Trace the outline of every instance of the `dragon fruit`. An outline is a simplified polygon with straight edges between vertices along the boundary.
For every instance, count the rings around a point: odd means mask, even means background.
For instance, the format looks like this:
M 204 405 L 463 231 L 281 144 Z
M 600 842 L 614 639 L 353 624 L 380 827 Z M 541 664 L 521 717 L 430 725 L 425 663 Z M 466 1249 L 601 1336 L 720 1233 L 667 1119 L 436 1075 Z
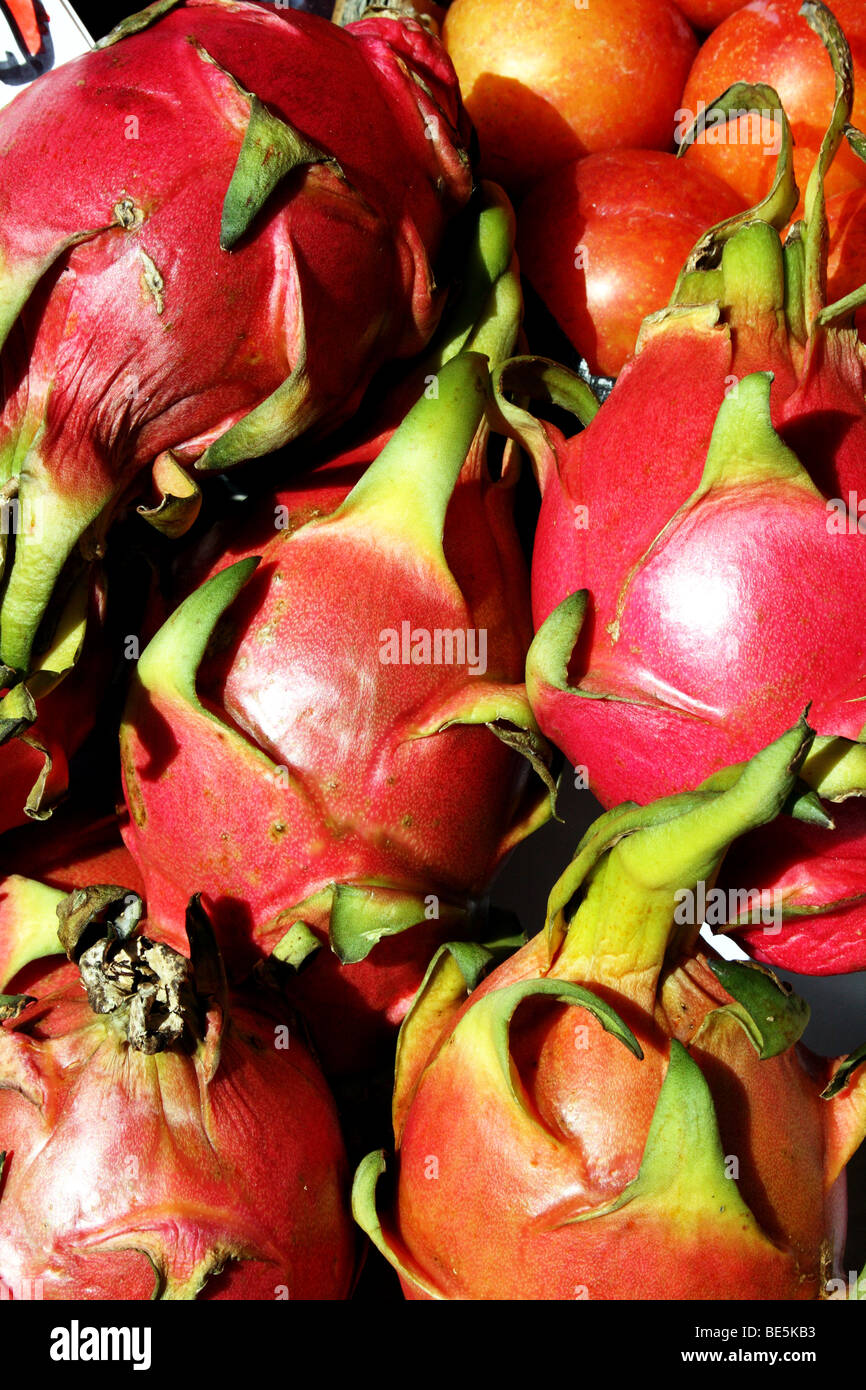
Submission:
M 185 466 L 211 471 L 268 453 L 312 428 L 330 428 L 352 413 L 373 373 L 385 360 L 417 353 L 435 329 L 446 295 L 433 273 L 448 227 L 472 192 L 465 123 L 452 66 L 439 43 L 417 22 L 373 17 L 345 30 L 309 14 L 236 0 L 189 0 L 182 6 L 159 3 L 124 21 L 95 51 L 50 73 L 16 98 L 0 116 L 3 179 L 0 197 L 0 332 L 3 408 L 0 420 L 0 500 L 17 501 L 23 521 L 9 548 L 0 596 L 0 674 L 8 686 L 38 664 L 41 624 L 56 621 L 68 583 L 103 547 L 106 530 L 121 504 L 140 494 L 142 470 L 151 465 L 156 500 L 140 509 L 154 525 L 174 536 L 191 524 L 201 497 Z
M 115 814 L 88 814 L 87 808 L 77 802 L 65 806 L 53 815 L 50 834 L 35 833 L 29 826 L 7 833 L 0 841 L 0 875 L 13 874 L 39 881 L 52 888 L 70 892 L 75 888 L 85 888 L 94 883 L 120 882 L 141 896 L 143 884 L 134 861 L 122 842 L 120 818 Z
M 720 860 L 733 837 L 774 817 L 791 794 L 812 733 L 803 721 L 713 788 L 685 793 L 642 807 L 623 805 L 594 822 L 549 900 L 547 928 L 467 995 L 484 965 L 477 948 L 461 942 L 440 952 L 400 1032 L 393 1106 L 398 1157 L 392 1197 L 376 1202 L 385 1156 L 372 1152 L 358 1169 L 352 1201 L 356 1218 L 399 1273 L 409 1299 L 817 1299 L 827 1294 L 845 1229 L 845 1165 L 866 1131 L 866 1050 L 835 1064 L 808 1053 L 799 1043 L 809 1009 L 762 968 L 696 953 L 700 892 L 711 892 Z
M 151 918 L 170 930 L 192 892 L 202 891 L 232 969 L 242 970 L 264 952 L 295 964 L 317 943 L 331 942 L 306 968 L 297 988 L 315 1003 L 314 1038 L 328 1070 L 364 1064 L 400 1021 L 435 948 L 444 938 L 476 929 L 473 903 L 510 847 L 550 815 L 549 749 L 539 736 L 521 681 L 531 630 L 527 577 L 511 516 L 515 455 L 508 450 L 496 481 L 486 463 L 489 376 L 485 356 L 466 351 L 448 361 L 351 491 L 355 470 L 326 469 L 305 485 L 273 495 L 202 586 L 184 601 L 142 654 L 133 680 L 120 738 L 129 822 L 124 836 L 145 880 Z
M 749 934 L 757 958 L 807 973 L 832 973 L 866 966 L 864 872 L 838 860 L 826 803 L 860 796 L 866 788 L 863 698 L 866 693 L 866 634 L 850 617 L 866 600 L 866 541 L 857 519 L 857 498 L 866 495 L 864 368 L 851 316 L 862 295 L 824 305 L 825 220 L 822 179 L 842 138 L 852 99 L 848 47 L 826 8 L 808 0 L 803 12 L 832 52 L 838 79 L 835 114 L 806 194 L 806 217 L 781 244 L 779 236 L 796 201 L 786 126 L 775 185 L 762 206 L 709 232 L 691 255 L 668 309 L 645 320 L 634 354 L 601 410 L 578 381 L 566 388 L 589 427 L 570 440 L 502 400 L 511 427 L 534 451 L 544 496 L 533 560 L 533 611 L 538 631 L 529 660 L 528 687 L 541 728 L 587 775 L 602 804 L 649 799 L 694 785 L 726 765 L 748 757 L 787 727 L 808 700 L 819 737 L 801 775 L 814 794 L 798 801 L 812 828 L 794 854 L 790 820 L 760 831 L 751 863 L 766 866 L 758 885 L 783 892 L 790 923 L 777 934 Z M 548 364 L 516 361 L 503 370 L 502 385 L 562 397 L 567 375 Z M 838 807 L 847 860 L 866 842 L 863 802 Z M 719 109 L 750 104 L 734 89 Z M 778 883 L 767 870 L 782 857 L 787 863 Z
M 78 750 L 95 725 L 100 698 L 109 685 L 112 657 L 105 629 L 105 586 L 97 567 L 89 585 L 81 583 L 67 605 L 64 620 L 40 660 L 39 668 L 25 681 L 6 688 L 0 673 L 0 779 L 4 788 L 0 808 L 0 832 L 48 818 L 69 789 L 69 758 Z
M 68 758 L 78 747 L 91 729 L 95 712 L 93 694 L 83 682 L 72 681 L 46 697 L 34 723 L 22 730 L 20 736 L 11 735 L 7 742 L 0 744 L 0 771 L 4 792 L 0 816 L 0 833 L 26 823 L 28 818 L 45 819 L 67 790 L 69 774 Z
M 59 967 L 51 957 L 25 995 L 0 995 L 0 1135 L 3 1184 L 0 1200 L 0 1289 L 4 1297 L 59 1299 L 215 1299 L 346 1298 L 353 1276 L 354 1242 L 347 1202 L 347 1163 L 334 1106 L 321 1074 L 274 1002 L 250 993 L 228 995 L 209 923 L 195 900 L 188 912 L 189 957 L 137 933 L 142 901 L 123 888 L 100 886 L 65 895 L 20 878 L 4 884 L 0 914 L 0 988 L 19 961 L 57 946 L 59 933 L 71 962 Z

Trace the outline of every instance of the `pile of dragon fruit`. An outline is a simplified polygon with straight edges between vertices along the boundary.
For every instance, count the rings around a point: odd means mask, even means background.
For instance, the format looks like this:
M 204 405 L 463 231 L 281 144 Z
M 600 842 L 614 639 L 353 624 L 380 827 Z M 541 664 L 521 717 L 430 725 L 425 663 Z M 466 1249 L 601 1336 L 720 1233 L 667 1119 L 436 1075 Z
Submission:
M 847 1168 L 866 1132 L 866 1047 L 830 1059 L 803 1045 L 810 1007 L 772 971 L 848 976 L 866 969 L 866 353 L 857 328 L 866 282 L 866 137 L 856 125 L 855 92 L 866 91 L 866 22 L 849 0 L 633 0 L 340 4 L 334 17 L 255 0 L 157 0 L 80 57 L 38 78 L 0 113 L 0 1290 L 11 1299 L 346 1300 L 372 1287 L 411 1300 L 816 1300 L 866 1297 L 866 1281 L 849 1277 Z M 547 875 L 543 839 L 577 787 L 601 804 L 570 859 L 549 876 L 543 919 L 521 922 L 493 885 L 514 850 Z M 641 99 L 605 98 L 595 41 L 613 44 Z M 743 58 L 763 24 L 790 53 Z

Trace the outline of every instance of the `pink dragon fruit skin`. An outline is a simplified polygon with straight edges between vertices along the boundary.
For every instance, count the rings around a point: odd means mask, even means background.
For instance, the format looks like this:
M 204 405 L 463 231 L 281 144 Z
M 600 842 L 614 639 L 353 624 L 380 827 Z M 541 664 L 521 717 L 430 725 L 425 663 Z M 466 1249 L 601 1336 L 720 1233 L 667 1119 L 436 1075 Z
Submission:
M 465 912 L 510 848 L 549 815 L 549 790 L 529 766 L 543 772 L 544 753 L 521 680 L 531 630 L 525 569 L 511 518 L 513 454 L 500 479 L 490 478 L 486 462 L 488 365 L 477 353 L 462 353 L 440 369 L 436 396 L 423 396 L 357 482 L 357 466 L 326 469 L 264 501 L 201 586 L 182 603 L 141 656 L 120 734 L 129 819 L 124 836 L 145 880 L 151 916 L 167 931 L 178 922 L 190 882 L 202 886 L 224 951 L 236 970 L 271 952 L 290 962 L 311 934 L 334 950 L 319 950 L 298 978 L 297 998 L 309 1002 L 317 1046 L 329 1071 L 362 1065 L 378 1038 L 391 1036 L 440 941 L 472 929 Z M 484 633 L 484 671 L 459 660 L 383 661 L 383 634 L 402 634 L 404 624 L 414 631 Z
M 808 808 L 812 824 L 790 833 L 786 818 L 743 841 L 761 888 L 778 892 L 791 925 L 748 937 L 757 958 L 806 973 L 832 973 L 866 966 L 864 870 L 850 865 L 866 838 L 862 801 L 839 805 L 846 849 L 840 859 L 830 827 L 836 803 L 866 792 L 866 712 L 866 630 L 857 618 L 866 600 L 866 542 L 850 500 L 866 494 L 866 381 L 857 335 L 850 321 L 856 302 L 825 307 L 822 178 L 840 140 L 851 97 L 843 43 L 824 7 L 810 2 L 803 9 L 836 47 L 840 83 L 834 121 L 806 197 L 806 218 L 782 244 L 775 227 L 785 225 L 797 190 L 780 176 L 780 200 L 710 232 L 686 265 L 670 308 L 646 320 L 634 354 L 602 409 L 581 402 L 588 429 L 567 440 L 553 426 L 520 425 L 513 407 L 504 407 L 534 449 L 544 498 L 533 558 L 533 614 L 538 631 L 530 658 L 529 690 L 541 728 L 576 764 L 587 766 L 590 785 L 606 806 L 631 798 L 643 802 L 702 781 L 776 737 L 808 702 L 819 739 L 802 777 L 826 802 Z M 525 365 L 511 367 L 513 384 L 528 373 Z
M 177 532 L 195 515 L 195 491 L 181 467 L 220 468 L 270 451 L 315 425 L 330 428 L 353 410 L 373 373 L 387 358 L 414 353 L 430 338 L 444 302 L 432 269 L 449 219 L 468 199 L 473 181 L 464 147 L 467 132 L 451 64 L 440 45 L 418 23 L 372 18 L 344 30 L 310 15 L 266 5 L 191 0 L 179 7 L 157 6 L 123 23 L 102 48 L 51 73 L 20 95 L 0 116 L 0 337 L 4 403 L 0 427 L 0 486 L 32 520 L 8 558 L 0 611 L 0 660 L 14 673 L 32 668 L 36 632 L 64 565 L 77 550 L 79 563 L 98 551 L 116 506 L 136 491 L 141 470 L 155 462 L 155 485 L 165 500 L 153 520 Z
M 662 521 L 651 484 L 645 489 L 658 544 L 613 546 L 615 507 L 628 528 L 624 500 L 628 469 L 612 477 L 608 467 L 613 436 L 620 436 L 632 400 L 627 394 L 610 402 L 576 444 L 562 472 L 568 480 L 550 510 L 555 510 L 572 479 L 579 477 L 580 496 L 591 517 L 580 560 L 571 556 L 556 580 L 590 590 L 592 615 L 580 643 L 586 664 L 580 684 L 585 693 L 619 696 L 620 703 L 568 701 L 568 717 L 585 723 L 588 741 L 615 716 L 624 731 L 646 726 L 647 734 L 606 747 L 591 775 L 604 802 L 622 797 L 626 778 L 631 796 L 644 801 L 669 792 L 676 783 L 696 783 L 723 765 L 726 749 L 745 752 L 790 718 L 813 690 L 812 716 L 819 731 L 857 738 L 865 721 L 858 699 L 866 695 L 866 634 L 851 625 L 849 613 L 866 600 L 866 551 L 862 534 L 829 534 L 826 499 L 772 429 L 767 405 L 768 379 L 756 373 L 739 381 L 737 393 L 721 403 L 709 449 L 702 456 L 675 439 L 667 456 L 686 496 Z M 539 627 L 552 610 L 547 529 L 538 535 L 535 552 L 534 614 Z M 670 739 L 683 719 L 701 721 L 701 741 Z
M 862 967 L 866 954 L 866 812 L 861 796 L 829 807 L 834 828 L 785 817 L 783 833 L 773 835 L 763 832 L 746 837 L 735 845 L 723 867 L 718 884 L 724 892 L 730 884 L 770 885 L 785 910 L 783 920 L 772 927 L 737 925 L 737 938 L 753 957 L 799 973 L 842 974 Z

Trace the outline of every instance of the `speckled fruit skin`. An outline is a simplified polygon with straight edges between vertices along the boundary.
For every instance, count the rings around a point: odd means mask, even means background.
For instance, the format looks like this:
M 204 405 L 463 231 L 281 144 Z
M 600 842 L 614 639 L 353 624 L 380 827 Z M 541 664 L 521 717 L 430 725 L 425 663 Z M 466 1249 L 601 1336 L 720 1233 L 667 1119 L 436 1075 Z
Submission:
M 736 81 L 763 82 L 776 89 L 792 127 L 795 141 L 794 167 L 802 196 L 831 112 L 834 88 L 832 68 L 820 41 L 799 16 L 800 0 L 753 0 L 718 26 L 702 46 L 689 74 L 680 106 L 696 114 L 699 100 L 708 105 Z M 763 146 L 751 144 L 746 137 L 742 143 L 696 144 L 688 157 L 726 181 L 751 207 L 763 197 L 772 182 L 774 158 Z M 830 7 L 844 30 L 851 48 L 855 75 L 854 125 L 862 125 L 866 114 L 866 12 L 859 0 L 836 0 Z M 833 165 L 825 184 L 828 196 L 866 181 L 866 165 L 850 150 L 843 148 Z
M 855 697 L 863 691 L 866 643 L 848 621 L 848 605 L 866 601 L 863 536 L 828 534 L 826 500 L 793 487 L 721 492 L 678 528 L 666 545 L 639 564 L 655 538 L 699 483 L 713 423 L 709 369 L 706 393 L 694 379 L 689 418 L 674 419 L 683 397 L 674 389 L 669 408 L 641 353 L 618 384 L 617 408 L 602 412 L 589 429 L 565 447 L 562 491 L 553 486 L 536 542 L 533 597 L 537 626 L 569 592 L 589 587 L 594 610 L 577 660 L 590 674 L 588 688 L 638 692 L 648 681 L 658 686 L 659 697 L 636 706 L 584 700 L 573 714 L 582 724 L 587 747 L 597 748 L 592 780 L 603 800 L 613 804 L 624 799 L 625 786 L 642 802 L 673 790 L 673 781 L 696 784 L 726 762 L 725 751 L 751 752 L 788 723 L 813 693 L 812 716 L 819 731 L 857 738 L 864 721 Z M 669 426 L 667 460 L 677 464 L 651 486 L 647 475 L 655 460 L 652 436 L 634 449 L 633 468 L 610 471 L 614 455 L 622 459 L 623 430 L 633 408 L 641 419 L 652 408 L 660 432 Z M 702 746 L 678 744 L 673 732 L 684 715 L 678 704 L 726 713 L 723 720 L 704 715 Z M 593 518 L 592 527 L 580 532 L 572 525 L 577 496 Z M 622 726 L 619 737 L 593 744 L 591 729 L 599 735 L 615 714 Z M 696 344 L 693 361 L 705 365 L 716 348 L 728 357 L 721 339 L 705 352 Z M 628 601 L 614 630 L 618 598 L 629 578 Z M 682 700 L 666 703 L 660 692 L 676 685 Z M 796 436 L 796 416 L 780 432 Z M 628 500 L 636 494 L 643 499 L 638 512 Z M 794 612 L 803 636 L 790 630 Z M 658 740 L 663 739 L 668 752 L 660 757 Z M 570 491 L 580 471 L 580 488 Z
M 595 375 L 617 376 L 633 350 L 642 319 L 668 304 L 680 267 L 699 238 L 712 225 L 744 209 L 741 199 L 712 174 L 662 151 L 624 150 L 591 155 L 556 171 L 538 182 L 521 204 L 518 222 L 518 249 L 522 270 Z
M 0 1133 L 6 1154 L 0 1210 L 0 1289 L 6 1298 L 71 1299 L 345 1299 L 353 1277 L 355 1240 L 346 1201 L 347 1163 L 334 1104 L 319 1070 L 295 1034 L 286 1048 L 274 1042 L 286 1019 L 252 996 L 234 995 L 216 1075 L 209 1079 L 198 1051 L 168 1051 L 149 1056 L 130 1047 L 111 1018 L 92 1013 L 74 964 L 56 968 L 56 957 L 26 987 L 37 999 L 12 1021 L 0 1024 Z
M 479 133 L 482 171 L 514 193 L 521 193 L 550 170 L 590 152 L 619 147 L 671 148 L 673 137 L 673 117 L 698 43 L 678 8 L 667 0 L 592 0 L 588 6 L 576 7 L 572 0 L 456 0 L 447 11 L 442 37 L 456 67 L 466 105 Z

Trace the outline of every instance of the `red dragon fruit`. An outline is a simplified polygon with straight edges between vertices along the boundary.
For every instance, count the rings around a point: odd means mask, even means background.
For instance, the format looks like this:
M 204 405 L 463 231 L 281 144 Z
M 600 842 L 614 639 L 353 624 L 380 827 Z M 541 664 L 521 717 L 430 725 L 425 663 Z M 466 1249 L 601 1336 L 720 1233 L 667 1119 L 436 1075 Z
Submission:
M 433 274 L 446 230 L 472 192 L 465 123 L 451 61 L 419 23 L 374 16 L 344 30 L 312 15 L 236 0 L 188 0 L 185 5 L 155 4 L 120 25 L 96 51 L 49 73 L 0 114 L 0 331 L 3 408 L 0 424 L 0 500 L 17 500 L 23 521 L 7 560 L 0 598 L 0 656 L 9 682 L 35 666 L 45 611 L 58 604 L 67 578 L 99 552 L 116 508 L 141 489 L 141 471 L 152 464 L 157 502 L 143 511 L 159 527 L 175 535 L 191 522 L 199 502 L 185 465 L 214 470 L 265 454 L 313 427 L 329 429 L 353 411 L 374 371 L 387 359 L 414 354 L 430 339 L 445 300 Z
M 40 934 L 48 951 L 59 933 L 72 963 L 59 968 L 51 958 L 28 996 L 0 995 L 0 1167 L 0 1290 L 5 1297 L 59 1299 L 343 1299 L 350 1293 L 355 1244 L 347 1204 L 347 1163 L 333 1102 L 317 1067 L 273 1003 L 251 994 L 228 996 L 210 926 L 196 901 L 187 918 L 190 958 L 136 933 L 142 901 L 121 887 L 96 887 L 65 895 L 19 878 L 0 905 L 0 987 L 16 959 L 36 953 Z
M 143 893 L 143 884 L 134 861 L 122 842 L 120 817 L 116 814 L 88 813 L 87 807 L 76 801 L 61 808 L 53 817 L 49 834 L 42 834 L 27 826 L 8 833 L 0 840 L 0 876 L 13 873 L 67 892 L 96 883 L 118 882 L 138 893 Z
M 838 76 L 834 119 L 806 193 L 806 216 L 781 245 L 779 234 L 796 200 L 787 127 L 775 186 L 764 205 L 709 232 L 689 259 L 669 308 L 645 321 L 633 356 L 598 414 L 586 387 L 579 407 L 590 426 L 571 440 L 503 402 L 510 421 L 535 452 L 544 497 L 533 559 L 533 608 L 537 631 L 527 681 L 540 727 L 582 768 L 603 805 L 653 798 L 697 783 L 728 764 L 748 757 L 787 727 L 807 701 L 820 736 L 802 774 L 820 797 L 839 803 L 866 791 L 866 750 L 859 740 L 866 721 L 866 628 L 850 617 L 866 603 L 866 541 L 857 517 L 858 498 L 866 496 L 864 368 L 851 318 L 858 296 L 825 307 L 823 176 L 840 142 L 852 99 L 850 57 L 843 37 L 825 7 L 807 0 L 802 11 L 828 44 Z M 758 958 L 811 974 L 866 967 L 866 871 L 861 861 L 852 878 L 850 862 L 866 849 L 866 813 L 860 800 L 834 808 L 846 853 L 838 859 L 827 811 L 813 795 L 799 804 L 814 826 L 795 848 L 788 819 L 760 832 L 751 863 L 765 866 L 759 885 L 782 892 L 791 923 L 777 934 L 755 933 L 749 939 Z M 502 378 L 507 385 L 561 396 L 565 375 L 550 365 L 515 362 Z M 749 105 L 736 88 L 719 107 Z M 787 867 L 777 883 L 767 871 L 782 858 Z
M 0 776 L 3 786 L 3 800 L 0 806 L 0 833 L 26 823 L 28 818 L 45 819 L 67 790 L 69 773 L 68 759 L 90 731 L 96 713 L 93 690 L 89 680 L 73 679 L 51 693 L 41 702 L 36 721 L 31 725 L 22 727 L 19 737 L 13 731 L 5 743 L 0 743 Z
M 39 667 L 25 681 L 6 688 L 0 673 L 0 780 L 4 789 L 0 808 L 0 832 L 49 817 L 68 789 L 70 757 L 78 750 L 95 725 L 101 698 L 110 681 L 112 659 L 104 627 L 105 595 L 101 574 L 94 568 L 90 585 L 79 582 L 48 648 L 40 656 Z
M 469 994 L 480 967 L 478 948 L 462 942 L 439 953 L 400 1033 L 393 1107 L 398 1159 L 393 1194 L 376 1209 L 383 1154 L 371 1153 L 355 1175 L 355 1217 L 399 1272 L 410 1299 L 817 1299 L 836 1291 L 834 1268 L 845 1225 L 844 1167 L 866 1131 L 866 1049 L 834 1065 L 798 1044 L 809 1009 L 762 968 L 694 953 L 699 925 L 698 896 L 712 886 L 720 860 L 734 836 L 775 816 L 791 792 L 812 733 L 803 721 L 715 790 L 681 794 L 642 808 L 624 804 L 593 824 L 550 898 L 547 928 Z
M 391 1036 L 440 941 L 469 930 L 466 898 L 481 893 L 507 850 L 550 814 L 546 751 L 528 705 L 522 675 L 531 629 L 525 568 L 511 519 L 514 453 L 506 453 L 500 478 L 491 479 L 486 458 L 487 359 L 471 351 L 450 360 L 352 490 L 335 470 L 273 497 L 206 583 L 182 603 L 142 655 L 133 681 L 120 740 L 130 821 L 125 838 L 144 876 L 151 918 L 171 930 L 192 892 L 203 891 L 231 968 L 242 969 L 264 951 L 293 962 L 317 941 L 329 940 L 334 953 L 320 951 L 298 984 L 316 1004 L 315 1039 L 328 1067 L 363 1064 L 362 1019 L 375 1037 Z

